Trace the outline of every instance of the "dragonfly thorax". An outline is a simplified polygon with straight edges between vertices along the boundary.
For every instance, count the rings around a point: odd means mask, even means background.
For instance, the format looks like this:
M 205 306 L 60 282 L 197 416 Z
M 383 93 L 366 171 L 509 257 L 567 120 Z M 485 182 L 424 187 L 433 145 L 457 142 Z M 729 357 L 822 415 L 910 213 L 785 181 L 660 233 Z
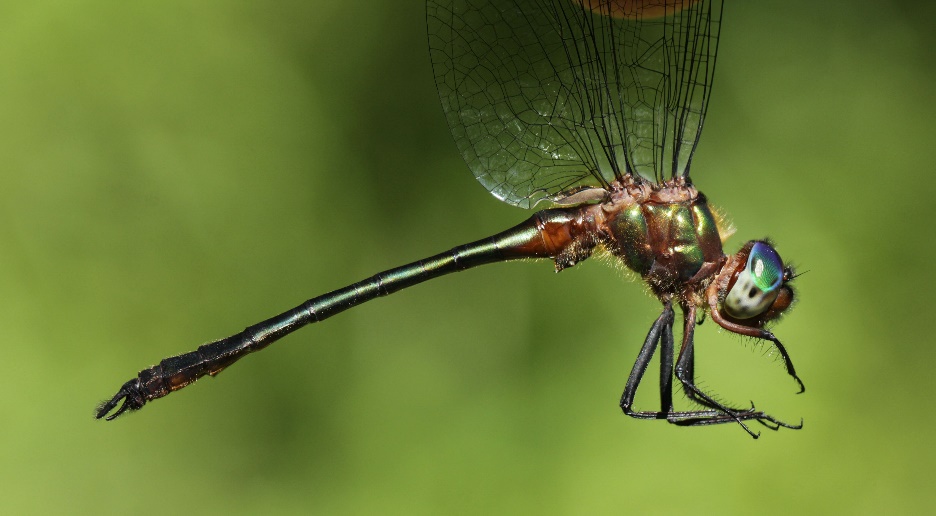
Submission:
M 695 285 L 697 291 L 703 290 L 707 280 L 717 271 L 718 265 L 724 258 L 722 240 L 716 220 L 703 195 L 684 180 L 680 179 L 657 185 L 644 182 L 633 183 L 613 193 L 610 201 L 601 206 L 605 216 L 605 231 L 608 236 L 606 246 L 610 252 L 622 260 L 626 266 L 640 275 L 659 298 L 682 295 L 688 287 Z

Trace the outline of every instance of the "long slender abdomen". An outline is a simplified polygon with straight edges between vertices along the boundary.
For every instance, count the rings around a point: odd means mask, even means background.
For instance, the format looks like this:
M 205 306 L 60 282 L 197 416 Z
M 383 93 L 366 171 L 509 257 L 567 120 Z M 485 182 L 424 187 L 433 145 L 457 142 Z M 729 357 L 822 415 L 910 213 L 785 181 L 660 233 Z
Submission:
M 96 414 L 97 419 L 104 417 L 123 399 L 123 404 L 108 420 L 114 419 L 127 410 L 139 409 L 148 401 L 159 398 L 188 385 L 205 375 L 214 376 L 244 356 L 264 348 L 284 336 L 308 324 L 320 321 L 357 305 L 439 276 L 484 264 L 526 258 L 557 258 L 579 238 L 585 230 L 582 224 L 584 208 L 566 208 L 538 212 L 518 226 L 488 238 L 454 248 L 446 252 L 406 265 L 385 271 L 359 282 L 312 299 L 288 311 L 252 326 L 235 335 L 206 344 L 191 352 L 164 359 L 157 365 L 141 371 L 137 377 L 125 383 L 114 397 L 100 406 Z

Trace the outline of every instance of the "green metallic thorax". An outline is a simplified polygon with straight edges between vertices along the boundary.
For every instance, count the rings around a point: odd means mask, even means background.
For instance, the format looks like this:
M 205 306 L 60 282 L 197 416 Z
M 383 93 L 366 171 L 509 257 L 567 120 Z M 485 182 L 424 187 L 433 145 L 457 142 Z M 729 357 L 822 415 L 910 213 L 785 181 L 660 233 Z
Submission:
M 678 286 L 684 284 L 697 273 L 706 262 L 714 262 L 723 256 L 720 237 L 715 219 L 703 196 L 699 194 L 691 199 L 674 202 L 660 202 L 649 199 L 628 204 L 610 219 L 608 226 L 616 242 L 612 251 L 623 260 L 627 267 L 638 273 L 657 291 L 673 291 Z

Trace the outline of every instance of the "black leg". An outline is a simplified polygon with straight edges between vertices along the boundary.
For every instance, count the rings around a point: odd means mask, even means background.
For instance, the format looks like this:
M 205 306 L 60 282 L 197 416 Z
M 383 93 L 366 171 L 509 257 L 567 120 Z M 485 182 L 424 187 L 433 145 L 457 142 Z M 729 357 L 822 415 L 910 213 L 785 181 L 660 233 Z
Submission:
M 673 322 L 672 310 L 670 308 L 670 316 L 669 323 L 664 326 L 661 338 L 660 371 L 660 388 L 661 412 L 669 414 L 673 411 L 672 379 L 673 375 L 674 341 L 672 328 Z
M 796 373 L 792 362 L 785 348 L 777 338 L 769 331 L 765 331 L 761 338 L 765 339 L 773 343 L 776 347 L 781 356 L 784 361 L 788 374 L 793 377 L 800 387 L 798 394 L 805 392 L 805 386 Z
M 682 385 L 688 397 L 693 401 L 711 409 L 710 413 L 703 416 L 693 416 L 687 417 L 682 413 L 673 412 L 668 420 L 672 423 L 687 426 L 696 426 L 738 422 L 752 437 L 756 438 L 760 435 L 751 431 L 743 422 L 753 420 L 775 431 L 780 427 L 799 429 L 802 425 L 789 425 L 755 409 L 752 405 L 750 409 L 736 409 L 725 406 L 703 392 L 694 383 L 694 344 L 695 306 L 684 307 L 684 331 L 682 348 L 676 366 L 676 376 Z
M 672 378 L 674 370 L 674 339 L 672 329 L 674 314 L 671 303 L 667 301 L 661 314 L 653 323 L 631 371 L 620 401 L 620 406 L 626 415 L 640 419 L 667 419 L 670 423 L 682 426 L 703 426 L 730 423 L 738 423 L 752 437 L 756 438 L 760 435 L 750 430 L 744 421 L 755 421 L 772 430 L 782 427 L 798 429 L 803 425 L 789 425 L 755 409 L 753 405 L 747 409 L 737 409 L 726 406 L 703 392 L 694 383 L 694 327 L 696 323 L 696 310 L 695 306 L 683 307 L 684 331 L 679 357 L 675 365 L 675 375 L 682 385 L 688 398 L 707 409 L 694 411 L 674 411 L 672 397 Z M 632 407 L 637 390 L 659 342 L 661 345 L 660 370 L 660 389 L 661 411 L 634 411 Z
M 746 336 L 769 341 L 775 345 L 783 360 L 788 374 L 793 377 L 800 387 L 799 393 L 805 392 L 805 388 L 803 383 L 796 373 L 792 362 L 785 348 L 771 331 L 760 328 L 755 328 L 744 326 L 726 319 L 721 314 L 718 307 L 719 302 L 717 294 L 713 293 L 709 295 L 708 302 L 712 318 L 718 325 L 727 330 L 740 335 Z
M 705 418 L 720 415 L 718 411 L 712 410 L 674 412 L 672 401 L 672 387 L 674 344 L 672 329 L 674 314 L 671 303 L 666 302 L 663 311 L 653 324 L 638 355 L 628 379 L 626 386 L 621 398 L 620 405 L 625 414 L 638 419 Z M 636 392 L 656 348 L 658 342 L 662 342 L 660 373 L 660 385 L 661 411 L 633 411 L 632 407 Z
M 632 406 L 637 389 L 660 340 L 665 328 L 669 328 L 670 339 L 672 339 L 672 327 L 674 316 L 671 303 L 667 301 L 662 312 L 652 325 L 630 373 L 620 401 L 620 406 L 624 413 L 632 417 L 643 419 L 660 419 L 665 418 L 665 412 L 655 412 L 633 411 Z M 671 401 L 671 380 L 665 381 L 661 377 L 661 396 L 664 389 L 664 384 L 668 384 L 668 396 Z M 670 357 L 668 362 L 672 368 L 672 349 L 669 350 Z M 664 404 L 664 411 L 668 411 Z

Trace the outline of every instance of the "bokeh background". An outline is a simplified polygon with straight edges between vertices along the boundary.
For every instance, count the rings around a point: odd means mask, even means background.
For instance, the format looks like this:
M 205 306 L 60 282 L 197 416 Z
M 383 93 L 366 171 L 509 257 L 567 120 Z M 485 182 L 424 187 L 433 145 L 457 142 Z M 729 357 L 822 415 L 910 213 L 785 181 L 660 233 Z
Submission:
M 934 9 L 930 3 L 902 1 L 813 2 L 806 0 L 731 2 L 727 7 L 710 116 L 694 164 L 694 180 L 738 225 L 729 250 L 752 238 L 770 236 L 805 275 L 796 280 L 801 300 L 777 329 L 808 388 L 802 396 L 767 350 L 706 324 L 697 332 L 698 369 L 703 385 L 740 404 L 752 399 L 775 416 L 805 423 L 803 431 L 766 432 L 755 442 L 734 425 L 689 429 L 626 418 L 616 404 L 640 343 L 660 307 L 639 287 L 596 259 L 556 275 L 548 262 L 499 264 L 451 275 L 363 306 L 292 336 L 225 372 L 110 424 L 92 420 L 92 409 L 138 370 L 371 274 L 506 229 L 529 215 L 487 195 L 460 160 L 442 115 L 429 66 L 422 2 L 216 1 L 74 2 L 6 1 L 0 9 L 0 514 L 163 514 L 180 510 L 202 514 L 597 514 L 703 512 L 925 512 L 934 503 L 933 374 L 934 196 Z M 656 399 L 651 386 L 637 401 L 652 407 Z

